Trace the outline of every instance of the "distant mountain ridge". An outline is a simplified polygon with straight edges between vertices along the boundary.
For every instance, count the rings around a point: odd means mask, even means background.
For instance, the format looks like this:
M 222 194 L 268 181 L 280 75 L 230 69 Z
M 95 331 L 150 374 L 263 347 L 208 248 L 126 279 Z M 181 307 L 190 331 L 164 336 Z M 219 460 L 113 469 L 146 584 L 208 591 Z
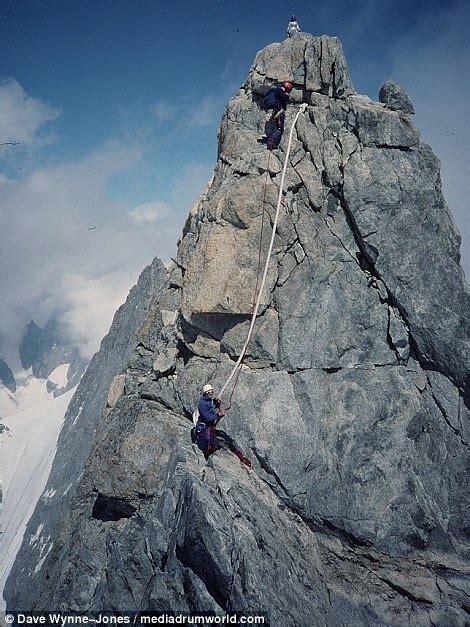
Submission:
M 0 359 L 0 383 L 3 383 L 7 389 L 11 392 L 16 392 L 16 382 L 13 373 L 6 362 L 2 359 Z
M 26 327 L 19 347 L 20 363 L 25 370 L 32 368 L 32 372 L 35 377 L 41 379 L 47 379 L 52 372 L 61 364 L 70 364 L 67 374 L 67 382 L 61 389 L 53 383 L 49 383 L 49 391 L 53 391 L 55 396 L 62 394 L 76 386 L 80 380 L 89 362 L 81 356 L 78 348 L 64 338 L 60 330 L 60 326 L 56 316 L 52 316 L 42 329 L 32 321 Z

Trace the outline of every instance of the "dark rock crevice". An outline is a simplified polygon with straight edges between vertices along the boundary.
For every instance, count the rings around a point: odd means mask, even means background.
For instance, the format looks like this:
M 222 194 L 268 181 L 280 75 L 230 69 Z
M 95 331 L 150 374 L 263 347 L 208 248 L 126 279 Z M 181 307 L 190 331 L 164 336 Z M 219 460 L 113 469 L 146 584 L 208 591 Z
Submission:
M 375 270 L 373 259 L 370 258 L 369 251 L 366 252 L 366 248 L 365 237 L 361 236 L 354 225 L 349 218 L 349 214 L 345 208 L 342 196 L 334 189 L 330 190 L 339 200 L 341 205 L 345 211 L 346 219 L 359 249 L 364 258 L 353 255 L 340 236 L 336 234 L 332 228 L 329 219 L 324 217 L 324 221 L 329 231 L 340 243 L 342 247 L 355 263 L 366 273 L 368 286 L 373 286 L 380 291 L 375 282 L 379 280 L 384 286 L 388 293 L 386 300 L 380 296 L 380 301 L 388 306 L 388 320 L 386 340 L 391 350 L 395 355 L 397 364 L 405 364 L 408 359 L 404 359 L 400 351 L 400 347 L 394 341 L 391 332 L 391 315 L 390 306 L 396 306 L 383 280 Z M 402 317 L 403 325 L 407 332 L 408 336 L 410 336 L 409 328 L 404 318 Z M 408 339 L 412 342 L 412 337 Z M 398 307 L 395 308 L 399 311 Z
M 389 307 L 388 312 L 387 338 L 387 342 L 390 348 L 394 353 L 396 357 L 397 364 L 402 365 L 407 363 L 402 357 L 397 346 L 393 340 L 391 332 L 391 313 Z
M 259 452 L 256 447 L 252 447 L 251 449 L 255 456 L 258 462 L 261 467 L 269 476 L 273 477 L 275 481 L 279 486 L 282 489 L 283 493 L 288 495 L 289 493 L 285 486 L 283 484 L 279 476 L 271 466 L 269 462 L 266 457 Z
M 324 221 L 328 229 L 333 236 L 334 237 L 338 240 L 345 251 L 358 266 L 360 266 L 360 264 L 356 256 L 354 256 L 339 236 L 335 233 L 331 227 L 329 220 L 328 220 L 325 216 Z
M 193 572 L 196 577 L 202 581 L 208 593 L 222 611 L 226 611 L 227 602 L 228 600 L 220 588 L 216 577 L 210 577 L 205 573 L 201 574 L 200 570 L 194 562 L 194 561 L 190 559 L 187 552 L 183 548 L 178 546 L 176 549 L 176 555 L 181 565 Z
M 386 144 L 376 144 L 376 147 L 381 149 L 396 150 L 404 152 L 410 152 L 413 150 L 413 146 L 390 145 Z
M 207 592 L 221 610 L 225 611 L 228 601 L 227 595 L 221 582 L 223 582 L 224 578 L 215 561 L 215 555 L 212 554 L 209 546 L 210 540 L 205 537 L 203 533 L 197 537 L 191 537 L 187 535 L 187 529 L 191 529 L 192 526 L 187 519 L 190 509 L 181 508 L 181 524 L 182 538 L 175 533 L 176 542 L 174 548 L 174 554 L 178 561 L 186 568 L 193 572 L 196 577 L 202 582 Z M 218 500 L 218 505 L 221 505 L 220 500 Z
M 287 508 L 292 512 L 298 516 L 310 531 L 338 539 L 348 547 L 353 550 L 360 548 L 372 547 L 372 543 L 359 538 L 348 532 L 341 527 L 330 520 L 319 516 L 314 513 L 306 514 L 302 508 L 297 505 L 293 499 L 288 496 L 276 493 L 281 502 L 283 507 Z
M 99 492 L 93 505 L 92 517 L 103 522 L 118 521 L 124 518 L 132 518 L 136 513 L 136 508 L 129 503 L 121 499 L 111 496 L 107 496 L 100 493 Z
M 423 603 L 429 605 L 433 605 L 433 603 L 430 599 L 422 598 L 416 596 L 408 590 L 385 578 L 381 577 L 379 578 L 395 591 L 404 596 L 411 601 L 415 603 Z
M 336 194 L 345 213 L 346 219 L 358 248 L 363 256 L 368 273 L 383 284 L 387 292 L 388 297 L 387 302 L 395 308 L 399 313 L 404 325 L 408 331 L 408 338 L 412 356 L 415 357 L 424 370 L 430 366 L 428 358 L 421 353 L 417 342 L 413 336 L 407 313 L 403 305 L 396 298 L 389 288 L 383 276 L 377 271 L 375 263 L 377 254 L 369 244 L 364 239 L 361 234 L 353 215 L 348 206 L 342 190 L 338 193 L 335 189 L 330 190 Z M 439 371 L 439 367 L 435 364 L 433 364 Z M 360 264 L 361 268 L 364 269 L 364 265 Z

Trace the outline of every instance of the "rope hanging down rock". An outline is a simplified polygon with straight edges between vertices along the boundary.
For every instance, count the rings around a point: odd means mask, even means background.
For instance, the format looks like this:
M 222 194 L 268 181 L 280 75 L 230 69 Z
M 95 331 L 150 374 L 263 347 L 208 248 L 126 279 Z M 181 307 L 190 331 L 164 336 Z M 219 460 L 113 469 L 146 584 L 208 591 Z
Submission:
M 281 178 L 277 205 L 270 242 L 265 264 L 263 275 L 254 310 L 253 311 L 250 325 L 246 339 L 240 354 L 227 380 L 220 391 L 220 397 L 222 397 L 227 387 L 239 368 L 241 369 L 241 365 L 249 343 L 252 334 L 267 276 L 270 258 L 272 253 L 281 204 L 285 177 L 289 158 L 293 134 L 297 121 L 301 113 L 306 110 L 307 104 L 302 104 L 295 117 L 290 132 L 287 150 Z

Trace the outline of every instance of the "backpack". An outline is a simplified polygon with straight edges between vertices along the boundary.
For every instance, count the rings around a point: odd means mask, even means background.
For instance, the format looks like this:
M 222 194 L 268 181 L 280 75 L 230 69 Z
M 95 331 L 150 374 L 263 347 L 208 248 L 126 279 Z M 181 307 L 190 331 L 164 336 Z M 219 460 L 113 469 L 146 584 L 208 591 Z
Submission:
M 263 99 L 272 88 L 276 86 L 275 84 L 262 84 L 254 86 L 253 87 L 253 92 L 258 98 Z
M 199 420 L 200 416 L 198 408 L 196 408 L 192 414 L 193 426 L 191 429 L 191 439 L 192 443 L 197 445 L 200 450 L 204 453 L 208 452 L 210 441 L 210 433 L 208 428 L 205 423 L 204 423 Z
M 203 422 L 199 422 L 196 426 L 192 428 L 192 439 L 194 436 L 194 442 L 202 452 L 206 454 L 210 452 L 211 438 L 210 429 Z
M 276 87 L 272 87 L 267 93 L 264 97 L 262 101 L 263 107 L 266 110 L 272 109 L 278 105 L 278 101 L 276 97 Z

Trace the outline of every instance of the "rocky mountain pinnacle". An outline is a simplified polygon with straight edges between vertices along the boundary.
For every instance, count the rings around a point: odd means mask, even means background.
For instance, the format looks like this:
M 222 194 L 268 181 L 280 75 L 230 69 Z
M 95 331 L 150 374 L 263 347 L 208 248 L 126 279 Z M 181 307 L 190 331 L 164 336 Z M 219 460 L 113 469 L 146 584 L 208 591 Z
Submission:
M 15 379 L 13 373 L 8 365 L 4 360 L 0 358 L 0 384 L 3 384 L 9 391 L 13 393 L 16 391 L 17 387 Z
M 377 103 L 355 92 L 338 39 L 300 34 L 281 43 L 271 44 L 258 54 L 244 84 L 229 103 L 220 127 L 218 159 L 211 184 L 188 216 L 169 277 L 153 293 L 124 376 L 111 386 L 108 407 L 97 421 L 90 454 L 76 463 L 73 494 L 59 505 L 55 523 L 46 532 L 36 511 L 5 593 L 8 609 L 248 612 L 266 614 L 272 626 L 353 625 L 466 625 L 470 604 L 468 563 L 469 321 L 469 291 L 459 264 L 460 238 L 442 194 L 438 160 L 411 124 L 412 105 L 401 87 L 387 83 Z M 191 414 L 206 381 L 221 389 L 244 343 L 275 210 L 291 124 L 301 102 L 309 105 L 297 122 L 282 196 L 283 204 L 260 311 L 229 409 L 220 426 L 254 462 L 250 471 L 229 450 L 221 449 L 207 461 L 189 439 Z M 280 149 L 270 154 L 260 142 L 270 118 L 258 106 L 267 86 L 289 79 L 294 85 Z M 78 429 L 57 455 L 66 466 L 81 435 Z M 30 538 L 49 547 L 45 560 L 28 545 Z
M 414 107 L 405 91 L 403 87 L 393 80 L 389 80 L 380 88 L 379 97 L 380 102 L 384 103 L 387 108 L 409 114 L 415 114 Z
M 53 315 L 42 329 L 32 321 L 26 327 L 19 348 L 19 353 L 22 367 L 27 370 L 31 368 L 33 374 L 36 378 L 45 379 L 59 366 L 63 364 L 69 364 L 65 385 L 61 388 L 48 379 L 47 386 L 48 391 L 53 392 L 54 396 L 60 396 L 78 384 L 89 362 L 81 356 L 78 348 L 63 336 L 57 316 Z

